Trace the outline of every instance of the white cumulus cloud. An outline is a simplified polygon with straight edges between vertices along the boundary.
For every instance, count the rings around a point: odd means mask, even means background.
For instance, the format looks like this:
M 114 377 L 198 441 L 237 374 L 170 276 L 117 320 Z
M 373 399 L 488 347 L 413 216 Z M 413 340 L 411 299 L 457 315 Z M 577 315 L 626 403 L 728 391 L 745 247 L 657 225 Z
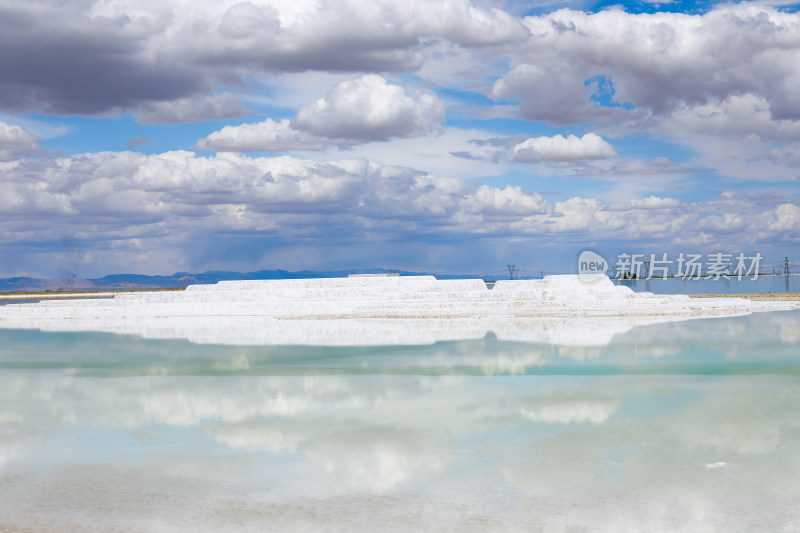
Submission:
M 696 235 L 699 227 L 708 245 L 740 250 L 758 239 L 790 243 L 796 241 L 800 225 L 800 209 L 796 203 L 779 196 L 769 198 L 728 195 L 703 203 L 687 204 L 670 197 L 650 196 L 619 206 L 595 198 L 578 196 L 550 203 L 540 194 L 514 186 L 497 187 L 357 158 L 332 162 L 319 162 L 292 157 L 251 157 L 238 153 L 223 153 L 207 158 L 185 150 L 148 155 L 134 152 L 101 152 L 55 158 L 23 159 L 4 164 L 0 189 L 0 230 L 9 257 L 23 257 L 19 247 L 30 240 L 64 243 L 65 235 L 108 269 L 128 269 L 145 256 L 150 269 L 194 269 L 224 249 L 226 260 L 250 263 L 267 257 L 291 267 L 293 258 L 307 266 L 319 250 L 326 250 L 325 262 L 339 254 L 345 261 L 401 262 L 413 252 L 419 261 L 460 261 L 450 255 L 492 257 L 515 239 L 535 239 L 541 243 L 609 239 L 629 242 L 644 239 L 667 246 L 681 236 Z M 58 261 L 51 250 L 25 250 L 25 256 L 36 262 Z M 459 242 L 442 257 L 442 247 L 452 240 Z M 302 245 L 311 258 L 292 249 L 293 244 Z M 731 233 L 724 224 L 735 224 L 739 231 Z M 135 247 L 119 246 L 130 241 Z
M 215 151 L 264 151 L 321 150 L 327 145 L 344 146 L 373 141 L 386 141 L 393 138 L 407 138 L 423 135 L 439 129 L 444 118 L 444 104 L 437 96 L 427 93 L 411 96 L 401 86 L 388 83 L 381 75 L 366 75 L 357 79 L 340 82 L 333 86 L 324 97 L 301 107 L 295 119 L 276 121 L 268 119 L 260 123 L 226 127 L 198 141 L 196 148 Z
M 365 141 L 386 140 L 395 137 L 409 137 L 419 135 L 438 127 L 444 119 L 444 105 L 439 98 L 431 94 L 422 94 L 415 98 L 408 96 L 402 87 L 388 83 L 382 76 L 370 74 L 355 80 L 342 82 L 334 86 L 325 96 L 310 104 L 301 107 L 293 123 L 296 128 L 330 138 L 341 138 Z
M 508 157 L 511 161 L 522 162 L 566 162 L 608 158 L 617 156 L 616 152 L 610 144 L 599 136 L 593 133 L 589 133 L 581 137 L 570 135 L 566 136 L 558 135 L 550 137 L 545 136 L 530 138 L 516 145 L 508 151 Z
M 36 136 L 19 126 L 15 125 L 10 125 L 4 122 L 0 122 L 0 161 L 10 161 L 36 153 L 39 149 L 39 140 Z
M 196 149 L 223 152 L 228 151 L 237 152 L 266 151 L 315 150 L 321 150 L 328 144 L 328 140 L 317 136 L 300 131 L 292 127 L 288 119 L 277 121 L 267 118 L 264 122 L 234 126 L 227 126 L 199 140 L 195 145 Z
M 532 34 L 528 45 L 514 48 L 512 67 L 492 88 L 494 98 L 517 97 L 523 117 L 557 124 L 582 123 L 602 117 L 623 120 L 643 114 L 657 116 L 667 115 L 674 110 L 727 101 L 739 95 L 749 95 L 765 102 L 771 118 L 778 120 L 800 120 L 800 101 L 797 97 L 800 16 L 758 3 L 743 2 L 736 4 L 721 4 L 701 15 L 677 13 L 632 14 L 619 9 L 611 9 L 592 14 L 565 9 L 539 16 L 525 17 L 524 22 Z M 720 120 L 711 114 L 709 128 L 716 128 Z M 634 108 L 628 111 L 624 103 Z

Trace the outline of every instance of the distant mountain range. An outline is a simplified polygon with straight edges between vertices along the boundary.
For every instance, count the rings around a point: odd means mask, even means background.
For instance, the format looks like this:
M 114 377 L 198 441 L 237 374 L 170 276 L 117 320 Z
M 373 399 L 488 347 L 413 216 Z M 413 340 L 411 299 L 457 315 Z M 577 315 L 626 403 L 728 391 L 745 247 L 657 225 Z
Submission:
M 424 275 L 428 273 L 391 270 L 376 268 L 372 269 L 357 269 L 330 271 L 303 271 L 293 272 L 282 270 L 263 270 L 252 272 L 209 271 L 198 274 L 179 272 L 169 276 L 129 274 L 116 274 L 94 279 L 69 278 L 65 279 L 42 279 L 26 277 L 17 277 L 0 279 L 0 292 L 28 292 L 70 290 L 115 290 L 138 289 L 178 288 L 193 284 L 211 284 L 226 280 L 298 279 L 317 278 L 346 277 L 351 274 L 381 274 L 396 273 L 400 275 Z M 440 279 L 457 279 L 474 278 L 476 275 L 452 275 L 444 276 L 437 274 Z

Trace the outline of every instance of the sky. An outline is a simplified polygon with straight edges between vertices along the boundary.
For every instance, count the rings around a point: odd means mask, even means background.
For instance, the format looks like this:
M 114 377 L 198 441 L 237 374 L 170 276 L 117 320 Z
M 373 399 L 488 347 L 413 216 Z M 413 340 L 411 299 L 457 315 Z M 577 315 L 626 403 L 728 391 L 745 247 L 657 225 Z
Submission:
M 164 274 L 218 270 L 385 268 L 456 274 L 500 274 L 514 263 L 522 276 L 574 271 L 579 252 L 590 248 L 612 261 L 619 254 L 763 254 L 765 265 L 800 260 L 800 16 L 797 3 L 636 2 L 457 0 L 294 0 L 290 1 L 0 0 L 0 276 L 88 277 L 117 273 Z

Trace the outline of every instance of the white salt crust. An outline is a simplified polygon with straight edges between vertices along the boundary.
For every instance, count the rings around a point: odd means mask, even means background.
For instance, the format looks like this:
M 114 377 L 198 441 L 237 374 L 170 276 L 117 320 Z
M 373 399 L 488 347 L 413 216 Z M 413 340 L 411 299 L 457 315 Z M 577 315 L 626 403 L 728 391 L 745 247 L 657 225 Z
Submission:
M 48 301 L 32 304 L 12 304 L 0 307 L 0 328 L 39 329 L 45 331 L 90 331 L 140 335 L 147 338 L 181 338 L 200 343 L 230 344 L 379 345 L 427 344 L 439 341 L 480 338 L 491 332 L 502 340 L 581 345 L 606 345 L 614 335 L 639 325 L 695 318 L 742 315 L 754 312 L 797 309 L 798 302 L 751 301 L 739 298 L 692 299 L 684 295 L 655 295 L 651 293 L 636 293 L 627 287 L 614 285 L 607 277 L 587 285 L 574 275 L 559 275 L 537 280 L 498 281 L 491 291 L 481 279 L 457 280 L 438 280 L 431 276 L 225 281 L 212 285 L 191 285 L 182 292 L 146 292 L 117 295 L 112 299 L 91 299 Z

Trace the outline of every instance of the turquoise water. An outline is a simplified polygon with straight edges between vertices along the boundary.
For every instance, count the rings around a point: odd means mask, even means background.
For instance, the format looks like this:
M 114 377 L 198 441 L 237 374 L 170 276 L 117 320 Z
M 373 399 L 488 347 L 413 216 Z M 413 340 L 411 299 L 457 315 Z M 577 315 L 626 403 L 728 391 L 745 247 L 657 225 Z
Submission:
M 800 312 L 792 311 L 637 327 L 602 346 L 572 346 L 501 341 L 491 335 L 479 340 L 443 342 L 426 346 L 339 348 L 311 347 L 235 347 L 148 340 L 118 335 L 0 330 L 0 531 L 321 531 L 799 531 L 800 523 Z
M 613 280 L 615 284 L 627 286 L 638 292 L 645 291 L 661 294 L 752 294 L 764 292 L 780 293 L 795 292 L 800 292 L 800 275 L 778 275 L 776 276 L 760 276 L 754 280 L 750 278 L 737 279 L 734 277 L 729 279 L 679 278 L 640 280 Z

